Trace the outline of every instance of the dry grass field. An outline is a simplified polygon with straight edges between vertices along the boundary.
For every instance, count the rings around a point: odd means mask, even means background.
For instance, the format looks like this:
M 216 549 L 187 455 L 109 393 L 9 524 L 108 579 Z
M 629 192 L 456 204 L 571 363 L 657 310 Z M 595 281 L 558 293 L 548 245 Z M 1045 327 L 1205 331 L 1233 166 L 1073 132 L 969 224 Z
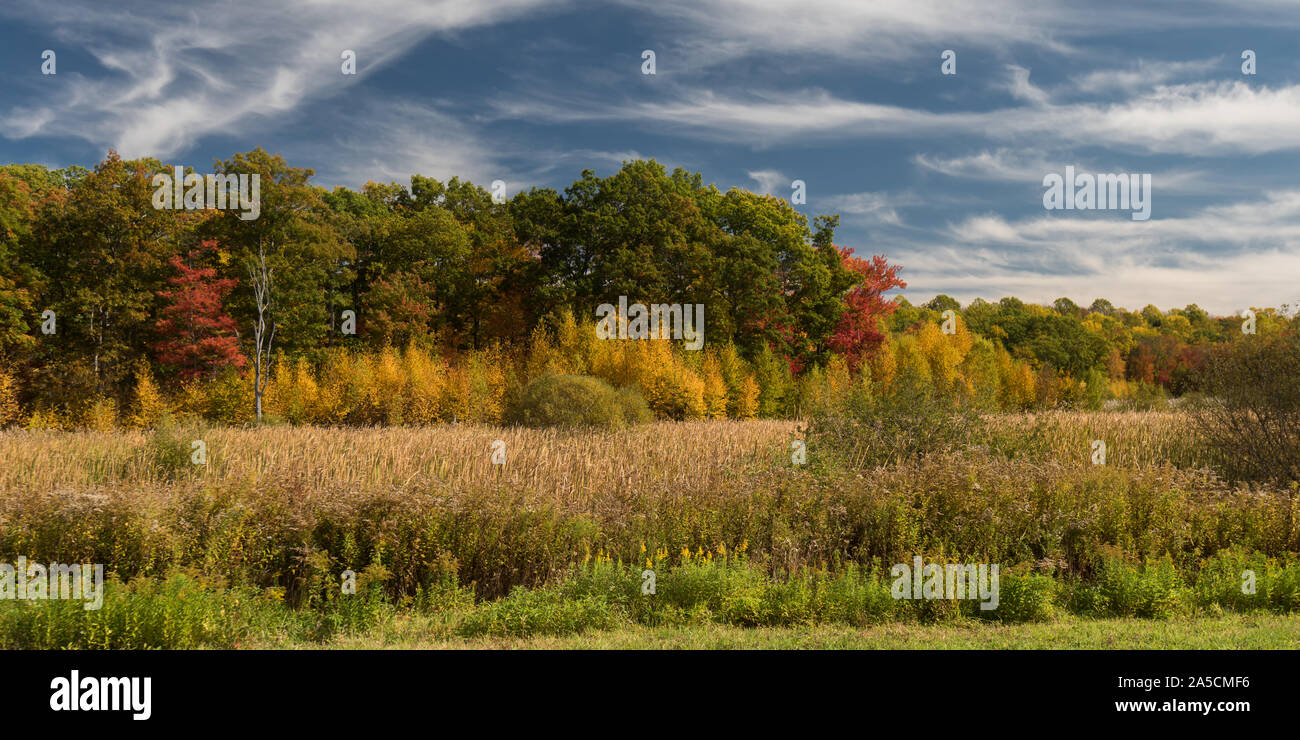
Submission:
M 187 458 L 174 466 L 160 465 L 152 431 L 0 431 L 0 489 L 79 490 L 125 484 L 141 486 L 172 485 L 177 479 L 218 485 L 290 477 L 311 488 L 418 490 L 434 486 L 456 488 L 503 485 L 555 497 L 556 501 L 580 501 L 612 488 L 709 490 L 739 465 L 790 464 L 790 441 L 803 437 L 799 421 L 736 421 L 661 422 L 599 433 L 464 424 L 415 427 L 334 428 L 289 426 L 268 428 L 208 427 L 173 431 Z M 989 417 L 992 427 L 1009 438 L 1026 437 L 1038 426 L 1044 437 L 1038 449 L 1062 464 L 1088 461 L 1092 440 L 1106 441 L 1109 464 L 1121 467 L 1156 467 L 1166 464 L 1192 469 L 1200 464 L 1186 417 L 1177 413 L 1125 412 L 1049 412 Z M 206 466 L 187 465 L 193 440 L 203 440 L 209 453 Z M 492 463 L 493 442 L 505 442 L 506 464 Z
M 793 464 L 792 442 L 805 436 L 804 424 L 785 421 L 656 422 L 614 431 L 558 431 L 471 425 L 419 427 L 183 427 L 121 432 L 8 431 L 0 434 L 0 559 L 104 563 L 115 595 L 101 613 L 0 607 L 0 632 L 10 645 L 185 646 L 316 642 L 379 628 L 395 619 L 440 624 L 443 637 L 566 635 L 635 624 L 765 626 L 988 620 L 962 604 L 897 602 L 889 598 L 887 569 L 916 555 L 943 562 L 997 562 L 1003 568 L 1003 606 L 991 618 L 1003 622 L 1051 622 L 1057 618 L 1208 617 L 1227 611 L 1289 613 L 1300 608 L 1300 534 L 1295 491 L 1223 482 L 1200 457 L 1186 418 L 1178 413 L 1057 413 L 989 416 L 978 443 L 876 468 L 848 466 L 826 442 L 809 438 L 806 464 Z M 659 601 L 636 598 L 643 568 L 659 573 Z M 346 572 L 359 574 L 362 596 L 342 598 L 337 584 Z M 1240 573 L 1258 570 L 1258 594 L 1240 595 Z M 1094 439 L 1108 446 L 1104 466 L 1090 460 Z M 194 442 L 203 442 L 205 464 L 194 464 Z

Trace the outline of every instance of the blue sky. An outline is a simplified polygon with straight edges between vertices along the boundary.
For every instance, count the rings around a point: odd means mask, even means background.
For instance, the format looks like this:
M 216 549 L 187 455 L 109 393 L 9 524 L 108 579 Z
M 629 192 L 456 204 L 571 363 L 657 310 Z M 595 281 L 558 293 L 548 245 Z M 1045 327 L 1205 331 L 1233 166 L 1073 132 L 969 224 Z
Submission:
M 410 174 L 507 182 L 509 194 L 534 185 L 564 188 L 585 168 L 611 174 L 625 159 L 643 157 L 701 172 L 706 182 L 789 197 L 794 179 L 807 183 L 805 214 L 841 213 L 837 243 L 903 264 L 909 299 L 919 303 L 943 291 L 963 301 L 1012 295 L 1040 303 L 1065 295 L 1085 305 L 1100 296 L 1131 308 L 1197 304 L 1219 314 L 1300 301 L 1300 6 L 1292 0 L 1079 3 L 1050 0 L 828 0 L 814 3 L 753 0 L 362 2 L 216 0 L 198 4 L 87 0 L 6 0 L 0 11 L 0 161 L 92 166 L 110 149 L 209 171 L 213 160 L 260 145 L 316 172 L 318 185 L 358 187 L 368 180 L 408 182 Z M 1134 222 L 1126 211 L 1046 211 L 1042 178 L 1069 165 L 1088 173 L 1151 173 L 1152 218 Z M 340 74 L 342 50 L 356 51 L 358 75 Z M 57 75 L 40 74 L 44 49 L 57 53 Z M 956 51 L 957 74 L 939 73 L 944 49 Z M 656 75 L 641 74 L 644 49 L 656 53 Z M 1256 75 L 1242 74 L 1242 51 L 1256 54 Z

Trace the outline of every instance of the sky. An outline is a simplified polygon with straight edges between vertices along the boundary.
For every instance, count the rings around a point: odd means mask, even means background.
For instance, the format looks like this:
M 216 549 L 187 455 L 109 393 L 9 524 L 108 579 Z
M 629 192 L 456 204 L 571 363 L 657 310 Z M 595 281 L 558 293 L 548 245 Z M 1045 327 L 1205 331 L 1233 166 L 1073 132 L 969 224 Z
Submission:
M 111 149 L 211 172 L 213 160 L 261 146 L 315 172 L 314 183 L 357 188 L 369 181 L 409 183 L 410 174 L 506 183 L 508 195 L 535 186 L 563 189 L 587 169 L 610 175 L 627 159 L 644 158 L 701 173 L 705 182 L 791 198 L 793 181 L 804 181 L 806 215 L 840 214 L 836 243 L 901 264 L 907 299 L 919 304 L 942 292 L 965 302 L 1011 295 L 1040 304 L 1065 296 L 1084 306 L 1101 297 L 1128 308 L 1199 306 L 1219 315 L 1300 302 L 1300 7 L 1296 0 L 1196 0 L 1082 3 L 1053 0 L 624 0 L 613 2 L 513 0 L 433 1 L 213 0 L 202 4 L 88 0 L 3 0 L 0 17 L 0 162 L 92 167 Z M 1131 210 L 1046 209 L 1044 177 L 1075 173 L 1151 175 L 1150 219 L 1134 221 Z M 342 74 L 344 49 L 355 52 L 356 75 Z M 55 51 L 55 74 L 42 74 L 44 51 Z M 645 74 L 644 51 L 654 51 L 654 75 Z M 1243 71 L 1245 50 L 1253 52 L 1254 75 Z M 945 51 L 956 65 L 944 74 Z

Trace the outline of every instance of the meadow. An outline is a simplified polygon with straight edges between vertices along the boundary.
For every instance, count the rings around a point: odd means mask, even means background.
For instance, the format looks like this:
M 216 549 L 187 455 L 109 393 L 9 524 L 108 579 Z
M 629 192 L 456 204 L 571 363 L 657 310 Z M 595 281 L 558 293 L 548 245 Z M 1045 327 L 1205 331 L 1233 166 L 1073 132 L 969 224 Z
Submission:
M 1179 412 L 1058 412 L 983 415 L 978 434 L 918 457 L 871 465 L 806 423 L 790 421 L 663 421 L 601 431 L 457 424 L 415 427 L 205 426 L 195 423 L 132 431 L 13 430 L 0 433 L 0 561 L 103 562 L 110 576 L 103 609 L 84 612 L 79 601 L 0 601 L 0 647 L 472 646 L 689 646 L 731 640 L 737 646 L 810 646 L 808 635 L 835 635 L 845 646 L 888 647 L 891 633 L 955 646 L 1065 644 L 1107 619 L 1171 626 L 1120 630 L 1129 647 L 1205 645 L 1179 624 L 1231 625 L 1243 645 L 1295 644 L 1300 606 L 1300 528 L 1296 488 L 1227 482 L 1210 469 L 1187 416 Z M 985 613 L 972 601 L 894 599 L 888 569 L 919 555 L 929 562 L 981 562 L 1001 564 L 1001 605 Z M 1106 464 L 1092 462 L 1092 440 L 1106 441 Z M 195 440 L 205 443 L 206 465 L 190 460 Z M 342 592 L 345 570 L 355 574 L 356 593 Z M 642 592 L 646 570 L 655 572 L 655 593 Z M 806 464 L 796 464 L 795 441 L 806 443 Z

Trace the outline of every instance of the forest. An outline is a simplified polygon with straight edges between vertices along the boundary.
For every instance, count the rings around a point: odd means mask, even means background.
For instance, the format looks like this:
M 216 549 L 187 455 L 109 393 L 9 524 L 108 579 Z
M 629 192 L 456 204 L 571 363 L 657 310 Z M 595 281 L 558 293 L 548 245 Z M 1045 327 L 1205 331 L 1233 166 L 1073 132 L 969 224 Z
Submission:
M 298 423 L 419 423 L 449 420 L 502 421 L 525 383 L 548 372 L 593 375 L 616 386 L 634 386 L 660 419 L 794 417 L 857 379 L 919 378 L 979 409 L 1146 407 L 1198 391 L 1198 376 L 1213 348 L 1253 334 L 1293 332 L 1299 320 L 1283 307 L 1255 307 L 1249 316 L 1213 316 L 1198 307 L 1125 309 L 1099 297 L 1085 307 L 1066 297 L 1041 306 L 1012 297 L 962 304 L 943 294 L 917 306 L 902 297 L 906 266 L 835 243 L 836 214 L 809 216 L 782 199 L 704 184 L 700 174 L 637 159 L 606 178 L 587 170 L 562 192 L 539 187 L 498 199 L 473 182 L 412 176 L 409 184 L 369 182 L 358 191 L 313 185 L 313 171 L 258 148 L 214 163 L 215 174 L 260 178 L 260 211 L 156 208 L 152 178 L 176 166 L 152 159 L 124 160 L 112 151 L 92 170 L 23 164 L 0 166 L 0 424 L 34 428 L 148 425 L 172 410 L 233 424 L 256 418 L 255 387 L 264 384 L 267 417 Z M 708 346 L 693 353 L 672 342 L 596 342 L 597 306 L 621 302 L 702 304 Z

